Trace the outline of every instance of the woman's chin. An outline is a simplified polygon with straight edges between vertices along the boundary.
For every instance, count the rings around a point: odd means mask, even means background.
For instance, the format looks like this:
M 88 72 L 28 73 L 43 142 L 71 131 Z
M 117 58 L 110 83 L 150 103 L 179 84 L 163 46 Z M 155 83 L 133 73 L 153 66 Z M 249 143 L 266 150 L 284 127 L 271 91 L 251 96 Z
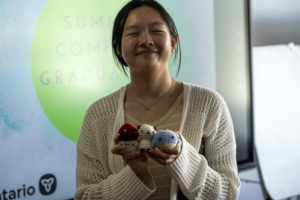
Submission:
M 158 71 L 156 70 L 160 70 L 160 66 L 155 63 L 151 62 L 146 62 L 148 63 L 141 63 L 140 65 L 133 67 L 131 67 L 131 71 L 135 73 L 152 73 Z

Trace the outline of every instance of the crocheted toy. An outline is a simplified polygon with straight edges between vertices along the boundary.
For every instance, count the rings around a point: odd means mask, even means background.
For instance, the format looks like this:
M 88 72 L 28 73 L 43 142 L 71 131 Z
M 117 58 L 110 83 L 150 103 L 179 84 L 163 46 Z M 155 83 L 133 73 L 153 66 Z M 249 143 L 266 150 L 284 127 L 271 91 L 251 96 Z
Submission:
M 178 143 L 179 145 L 179 141 L 175 133 L 169 130 L 159 130 L 161 131 L 157 131 L 152 140 L 152 146 L 153 148 L 158 147 L 166 146 L 167 147 L 175 147 Z
M 144 125 L 140 125 L 137 127 L 138 133 L 140 137 L 140 141 L 139 146 L 140 152 L 145 153 L 143 152 L 148 152 L 152 147 L 152 139 L 156 132 L 155 128 L 153 126 L 146 124 L 142 124 Z
M 123 151 L 123 153 L 128 153 L 136 151 L 138 151 L 138 132 L 136 128 L 132 125 L 128 123 L 127 123 L 120 127 L 120 128 L 118 132 L 119 136 L 118 146 L 125 146 L 125 148 Z

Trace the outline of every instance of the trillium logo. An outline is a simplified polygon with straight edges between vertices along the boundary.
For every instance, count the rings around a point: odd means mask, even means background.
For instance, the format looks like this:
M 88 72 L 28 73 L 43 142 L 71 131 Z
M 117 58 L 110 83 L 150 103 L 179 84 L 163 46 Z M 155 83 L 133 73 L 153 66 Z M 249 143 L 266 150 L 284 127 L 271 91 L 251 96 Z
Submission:
M 56 177 L 52 174 L 47 174 L 43 175 L 40 179 L 39 184 L 39 189 L 41 194 L 44 195 L 49 195 L 55 192 L 57 184 Z

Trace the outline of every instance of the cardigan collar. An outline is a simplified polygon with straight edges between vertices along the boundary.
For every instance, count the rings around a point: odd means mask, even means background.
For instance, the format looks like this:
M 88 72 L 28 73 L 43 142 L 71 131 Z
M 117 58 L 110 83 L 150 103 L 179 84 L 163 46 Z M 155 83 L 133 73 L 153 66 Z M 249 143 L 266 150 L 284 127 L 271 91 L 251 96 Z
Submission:
M 111 135 L 110 142 L 111 140 L 109 147 L 113 149 L 114 143 L 114 137 L 116 137 L 119 127 L 120 127 L 125 123 L 124 102 L 125 95 L 126 93 L 127 85 L 126 85 L 119 89 L 118 94 L 118 100 L 117 98 L 118 104 L 116 116 L 114 123 L 113 132 Z M 190 99 L 191 84 L 187 83 L 183 83 L 183 105 L 182 118 L 181 120 L 179 132 L 184 133 L 184 129 L 185 121 L 187 115 L 188 109 L 189 104 L 188 103 Z M 123 161 L 121 157 L 119 156 L 113 156 L 113 154 L 109 153 L 108 157 L 110 169 L 111 169 L 113 173 L 117 173 L 120 169 L 117 168 L 117 166 L 121 166 L 123 165 Z

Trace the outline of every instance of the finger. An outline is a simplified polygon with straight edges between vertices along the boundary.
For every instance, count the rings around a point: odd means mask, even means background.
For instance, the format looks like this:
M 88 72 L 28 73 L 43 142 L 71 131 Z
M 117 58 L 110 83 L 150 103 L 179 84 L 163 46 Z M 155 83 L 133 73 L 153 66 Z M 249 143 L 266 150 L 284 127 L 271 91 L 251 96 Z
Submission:
M 115 147 L 111 149 L 111 152 L 114 154 L 119 155 L 123 155 L 123 153 L 122 153 L 125 148 L 125 146 L 118 146 L 116 145 Z
M 129 153 L 123 154 L 123 158 L 126 163 L 129 163 L 130 160 L 133 160 L 138 158 L 139 157 L 144 157 L 146 156 L 139 152 L 131 152 Z
M 114 143 L 117 144 L 118 144 L 119 139 L 119 135 L 117 135 L 114 139 Z
M 145 156 L 141 155 L 141 156 L 136 157 L 132 159 L 130 158 L 129 158 L 125 161 L 124 159 L 125 163 L 127 163 L 128 165 L 132 165 L 131 166 L 139 162 L 146 162 L 148 158 Z
M 168 165 L 174 162 L 174 160 L 178 157 L 174 156 L 170 156 L 169 159 L 165 159 L 159 158 L 149 154 L 149 157 L 156 161 L 157 162 L 162 165 Z
M 171 148 L 169 147 L 159 147 L 159 150 L 164 153 L 166 154 L 173 155 L 178 155 L 181 151 L 181 147 L 180 145 L 176 145 L 176 146 Z
M 163 153 L 165 152 L 159 151 L 161 150 L 156 148 L 154 149 L 150 149 L 149 152 L 149 157 L 150 155 L 156 157 L 156 158 L 165 159 L 163 160 L 169 159 L 171 155 L 169 154 Z
M 130 152 L 128 153 L 123 154 L 123 158 L 125 159 L 129 158 L 134 159 L 134 158 L 139 156 L 140 155 L 142 154 L 139 152 Z
M 182 142 L 182 140 L 180 132 L 175 132 L 175 133 L 177 137 L 180 142 L 181 144 Z
M 149 159 L 145 156 L 141 156 L 137 157 L 134 159 L 128 161 L 128 165 L 134 165 L 139 162 L 145 162 Z

